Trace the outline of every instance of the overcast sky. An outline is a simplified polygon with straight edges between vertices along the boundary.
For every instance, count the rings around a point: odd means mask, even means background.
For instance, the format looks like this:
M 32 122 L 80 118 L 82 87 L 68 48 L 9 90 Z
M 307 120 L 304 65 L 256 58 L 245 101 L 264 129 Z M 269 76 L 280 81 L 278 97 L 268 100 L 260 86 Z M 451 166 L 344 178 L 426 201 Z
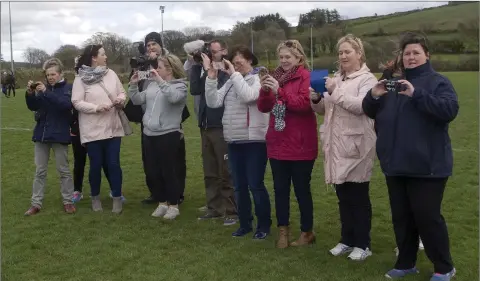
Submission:
M 143 40 L 148 31 L 161 31 L 161 14 L 159 10 L 160 5 L 166 6 L 164 17 L 164 30 L 180 30 L 189 26 L 208 26 L 215 30 L 223 29 L 228 30 L 238 21 L 248 21 L 249 17 L 264 14 L 278 12 L 295 27 L 298 21 L 299 14 L 307 12 L 314 8 L 337 9 L 341 16 L 352 18 L 364 16 L 379 15 L 395 12 L 442 5 L 447 2 L 309 2 L 240 2 L 121 2 L 63 2 L 11 2 L 13 45 L 13 56 L 15 61 L 24 61 L 22 54 L 27 47 L 41 48 L 51 54 L 62 44 L 73 44 L 79 46 L 94 33 L 99 31 L 116 33 L 135 41 Z M 11 56 L 9 27 L 8 2 L 1 2 L 1 51 L 5 60 L 9 61 Z

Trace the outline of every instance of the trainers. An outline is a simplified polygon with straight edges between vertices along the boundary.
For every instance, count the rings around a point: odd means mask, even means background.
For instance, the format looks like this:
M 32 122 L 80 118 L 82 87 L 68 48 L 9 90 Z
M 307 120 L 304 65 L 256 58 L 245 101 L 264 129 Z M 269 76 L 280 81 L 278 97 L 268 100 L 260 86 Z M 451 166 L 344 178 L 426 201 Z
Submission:
M 75 208 L 74 204 L 65 204 L 64 207 L 64 211 L 68 214 L 74 214 L 76 212 L 76 208 Z
M 222 218 L 222 215 L 216 213 L 212 211 L 207 211 L 204 215 L 199 217 L 198 220 L 202 220 L 215 219 Z
M 456 270 L 454 267 L 453 270 L 448 273 L 444 274 L 435 273 L 430 280 L 431 281 L 450 281 L 456 274 Z
M 167 213 L 168 207 L 168 206 L 163 204 L 159 204 L 157 208 L 155 210 L 151 215 L 151 216 L 156 217 L 163 217 Z
M 424 246 L 422 241 L 420 238 L 419 243 L 419 250 L 424 250 Z
M 39 208 L 35 206 L 31 206 L 24 214 L 26 216 L 31 216 L 37 214 L 39 211 L 40 213 L 40 208 Z
M 82 199 L 83 199 L 83 194 L 81 192 L 77 191 L 76 190 L 73 194 L 72 201 L 73 203 L 77 203 L 78 202 Z
M 242 237 L 246 235 L 252 231 L 251 229 L 240 228 L 238 229 L 234 232 L 232 234 L 233 237 Z
M 393 279 L 402 278 L 408 275 L 418 274 L 419 272 L 417 268 L 415 266 L 414 268 L 402 270 L 398 269 L 393 269 L 387 272 L 385 275 L 386 278 Z
M 225 226 L 229 226 L 233 225 L 237 223 L 237 219 L 235 218 L 230 217 L 226 217 L 225 216 L 223 225 Z
M 163 217 L 165 219 L 173 220 L 174 219 L 179 215 L 180 215 L 179 209 L 178 208 L 169 206 L 166 213 Z
M 267 238 L 268 234 L 267 232 L 260 231 L 256 231 L 253 237 L 253 239 L 258 240 L 263 240 Z
M 121 200 L 122 202 L 126 201 L 125 197 L 123 196 L 123 192 L 121 196 Z M 109 197 L 112 198 L 113 198 L 112 192 L 110 190 Z
M 356 261 L 361 261 L 365 260 L 368 257 L 372 255 L 372 253 L 369 248 L 367 248 L 364 250 L 360 248 L 354 247 L 353 251 L 352 251 L 348 257 L 348 259 L 350 259 Z
M 352 252 L 353 250 L 353 248 L 344 244 L 340 243 L 339 242 L 336 246 L 329 251 L 333 256 L 337 256 Z
M 203 206 L 199 208 L 198 207 L 198 211 L 203 212 L 207 212 L 208 211 L 208 207 L 206 205 L 204 206 Z

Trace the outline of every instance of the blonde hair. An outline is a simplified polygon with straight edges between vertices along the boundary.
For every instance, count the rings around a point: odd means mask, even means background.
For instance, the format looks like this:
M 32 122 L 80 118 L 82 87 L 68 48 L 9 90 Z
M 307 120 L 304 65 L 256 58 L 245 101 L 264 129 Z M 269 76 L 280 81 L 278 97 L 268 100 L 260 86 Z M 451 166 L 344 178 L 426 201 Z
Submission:
M 44 62 L 44 63 L 42 68 L 44 72 L 53 67 L 56 67 L 56 71 L 59 73 L 62 73 L 64 68 L 63 64 L 59 59 L 55 58 L 51 58 Z
M 277 55 L 278 55 L 281 49 L 286 49 L 292 53 L 295 57 L 300 59 L 299 64 L 299 65 L 303 65 L 305 69 L 309 70 L 310 68 L 303 48 L 301 44 L 298 40 L 286 40 L 278 45 L 277 50 Z
M 159 56 L 158 61 L 161 61 L 164 65 L 166 69 L 171 71 L 172 72 L 172 76 L 176 79 L 186 78 L 187 76 L 182 63 L 180 59 L 176 56 L 170 53 L 167 54 L 162 56 Z
M 339 50 L 340 46 L 344 43 L 349 43 L 356 52 L 361 55 L 360 62 L 361 60 L 361 67 L 365 62 L 366 64 L 366 57 L 364 49 L 364 46 L 360 38 L 357 37 L 352 34 L 348 34 L 338 40 L 336 47 L 337 51 Z M 342 68 L 340 63 L 337 60 L 337 64 L 339 72 L 344 76 L 345 72 Z

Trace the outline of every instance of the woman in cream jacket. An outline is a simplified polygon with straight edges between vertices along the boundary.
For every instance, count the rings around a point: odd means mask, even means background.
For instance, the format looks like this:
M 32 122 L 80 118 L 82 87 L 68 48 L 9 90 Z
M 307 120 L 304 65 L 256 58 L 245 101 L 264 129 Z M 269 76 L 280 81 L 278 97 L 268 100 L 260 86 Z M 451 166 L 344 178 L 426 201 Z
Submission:
M 372 254 L 370 247 L 370 235 L 372 211 L 369 196 L 369 183 L 374 162 L 376 137 L 373 121 L 364 114 L 362 108 L 362 101 L 367 92 L 376 84 L 377 80 L 366 65 L 364 49 L 360 39 L 352 35 L 347 35 L 338 41 L 337 46 L 340 68 L 333 78 L 326 78 L 326 85 L 327 91 L 322 99 L 318 94 L 311 92 L 312 108 L 318 113 L 324 115 L 324 124 L 320 138 L 323 145 L 325 177 L 326 184 L 334 184 L 339 202 L 339 206 L 341 225 L 341 239 L 339 244 L 329 251 L 335 256 L 351 252 L 349 258 L 353 260 L 363 260 Z

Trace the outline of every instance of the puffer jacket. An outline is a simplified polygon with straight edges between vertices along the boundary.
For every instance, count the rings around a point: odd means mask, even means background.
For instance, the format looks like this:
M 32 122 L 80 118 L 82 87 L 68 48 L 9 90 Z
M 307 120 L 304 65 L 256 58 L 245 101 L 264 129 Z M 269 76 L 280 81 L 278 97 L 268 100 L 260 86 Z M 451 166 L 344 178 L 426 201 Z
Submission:
M 234 142 L 253 141 L 265 141 L 265 137 L 268 127 L 269 115 L 261 112 L 257 109 L 256 102 L 259 96 L 260 84 L 260 80 L 257 74 L 249 73 L 244 77 L 238 72 L 234 72 L 227 81 L 224 86 L 217 90 L 218 79 L 206 78 L 205 89 L 205 95 L 207 106 L 213 108 L 218 108 L 224 105 L 224 114 L 222 120 L 224 136 L 225 141 L 230 143 Z
M 334 79 L 336 83 L 336 87 L 332 94 L 324 93 L 324 98 L 317 104 L 312 103 L 312 107 L 316 112 L 325 116 L 323 125 L 320 129 L 320 138 L 323 145 L 324 158 L 325 182 L 328 184 L 341 184 L 345 182 L 365 182 L 370 181 L 375 155 L 375 149 L 376 135 L 374 129 L 374 122 L 363 112 L 362 105 L 363 99 L 369 90 L 377 83 L 377 79 L 370 71 L 368 67 L 364 64 L 360 70 L 347 76 L 343 79 L 339 72 L 335 73 Z

